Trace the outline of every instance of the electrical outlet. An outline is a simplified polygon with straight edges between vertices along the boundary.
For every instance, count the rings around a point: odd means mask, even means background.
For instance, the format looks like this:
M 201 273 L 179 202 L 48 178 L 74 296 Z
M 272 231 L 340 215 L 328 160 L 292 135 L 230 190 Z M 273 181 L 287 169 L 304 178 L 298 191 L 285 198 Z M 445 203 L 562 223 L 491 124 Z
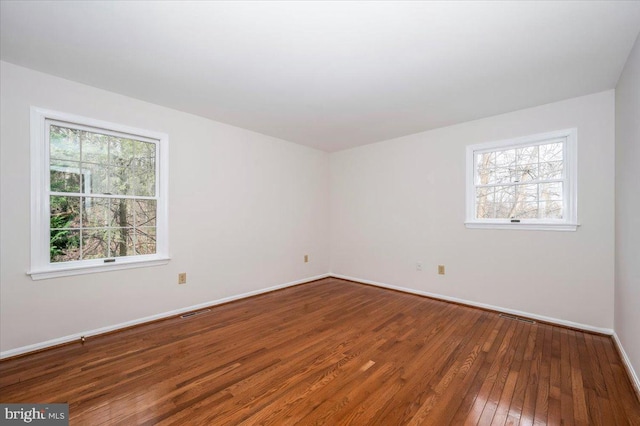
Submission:
M 445 265 L 438 265 L 438 274 L 443 275 L 445 274 Z
M 421 262 L 417 262 L 416 265 L 416 271 L 422 271 L 423 269 L 423 263 Z
M 187 274 L 185 273 L 179 273 L 178 276 L 178 284 L 186 284 L 187 282 Z
M 304 262 L 307 263 L 309 262 L 309 255 L 304 255 Z

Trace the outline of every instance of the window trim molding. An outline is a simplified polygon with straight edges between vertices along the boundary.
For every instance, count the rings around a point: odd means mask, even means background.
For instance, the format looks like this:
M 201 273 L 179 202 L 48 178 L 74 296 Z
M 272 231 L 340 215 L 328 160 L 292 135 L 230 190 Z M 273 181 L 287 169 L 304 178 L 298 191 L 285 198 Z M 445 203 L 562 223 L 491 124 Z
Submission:
M 466 214 L 465 227 L 472 229 L 532 230 L 561 231 L 576 231 L 579 225 L 577 217 L 577 128 L 566 129 L 515 138 L 470 145 L 466 147 Z M 499 150 L 508 147 L 516 147 L 543 144 L 550 139 L 566 139 L 563 146 L 565 191 L 563 205 L 566 218 L 561 220 L 543 219 L 521 219 L 521 222 L 514 223 L 507 219 L 476 219 L 475 172 L 475 154 L 479 152 Z
M 143 267 L 167 264 L 170 260 L 169 251 L 168 206 L 168 150 L 168 134 L 142 129 L 67 113 L 31 106 L 30 111 L 30 185 L 31 189 L 30 212 L 30 270 L 26 272 L 34 280 Z M 49 230 L 48 212 L 44 211 L 44 198 L 48 181 L 49 161 L 46 139 L 46 120 L 53 120 L 110 131 L 119 132 L 144 138 L 157 140 L 159 176 L 157 184 L 158 188 L 156 226 L 157 230 L 156 253 L 152 255 L 141 255 L 122 258 L 115 262 L 106 264 L 102 259 L 77 261 L 52 264 L 50 261 L 47 241 Z

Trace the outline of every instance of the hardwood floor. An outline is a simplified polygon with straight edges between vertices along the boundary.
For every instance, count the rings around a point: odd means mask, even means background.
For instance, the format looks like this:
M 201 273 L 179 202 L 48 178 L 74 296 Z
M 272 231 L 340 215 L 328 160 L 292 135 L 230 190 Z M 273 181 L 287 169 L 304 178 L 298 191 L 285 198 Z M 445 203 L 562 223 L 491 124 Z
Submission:
M 0 363 L 0 401 L 5 402 L 69 402 L 71 425 L 121 424 L 253 425 L 257 424 L 452 425 L 640 425 L 640 406 L 610 338 L 542 324 L 533 324 L 502 318 L 495 313 L 335 279 L 327 279 L 212 308 L 210 312 L 184 319 L 174 318 L 87 340 L 86 344 L 74 344 Z

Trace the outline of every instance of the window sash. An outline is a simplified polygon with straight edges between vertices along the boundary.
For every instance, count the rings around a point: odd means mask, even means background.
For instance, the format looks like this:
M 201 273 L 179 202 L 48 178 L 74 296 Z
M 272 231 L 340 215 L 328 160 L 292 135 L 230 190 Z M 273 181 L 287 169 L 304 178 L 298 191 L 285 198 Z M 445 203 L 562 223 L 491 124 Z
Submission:
M 476 184 L 475 187 L 478 188 L 486 188 L 502 186 L 510 186 L 529 185 L 533 185 L 549 183 L 558 183 L 558 182 L 562 183 L 566 181 L 566 179 L 561 179 L 536 180 L 518 182 L 509 182 L 490 184 Z M 68 193 L 63 193 L 66 194 Z
M 153 144 L 155 148 L 155 185 L 154 192 L 156 195 L 152 198 L 157 199 L 159 192 L 160 171 L 159 162 L 159 144 L 160 140 L 144 136 L 134 133 L 129 133 L 101 128 L 96 126 L 89 126 L 66 121 L 51 119 L 45 119 L 45 141 L 46 145 L 44 151 L 46 158 L 46 163 L 51 165 L 50 148 L 50 142 L 51 126 L 56 126 L 76 130 L 130 140 Z M 100 164 L 93 162 L 82 160 L 82 144 L 80 144 L 80 157 L 79 164 Z M 87 194 L 102 195 L 114 195 L 123 196 L 126 194 L 110 193 L 94 193 L 86 192 Z M 50 174 L 47 172 L 46 181 L 46 187 L 50 192 Z M 61 161 L 69 161 L 64 159 L 58 159 Z M 106 167 L 110 167 L 107 163 Z

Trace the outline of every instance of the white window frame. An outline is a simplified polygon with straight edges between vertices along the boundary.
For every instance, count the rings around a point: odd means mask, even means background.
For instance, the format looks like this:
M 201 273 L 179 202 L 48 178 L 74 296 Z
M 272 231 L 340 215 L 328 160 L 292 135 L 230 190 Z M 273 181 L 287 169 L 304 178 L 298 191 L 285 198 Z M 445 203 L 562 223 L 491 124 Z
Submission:
M 34 280 L 151 266 L 167 264 L 169 260 L 168 221 L 168 134 L 141 129 L 80 116 L 31 106 L 31 207 L 31 266 L 27 273 Z M 55 263 L 50 263 L 50 222 L 49 201 L 47 195 L 50 180 L 48 121 L 56 121 L 82 127 L 88 127 L 90 131 L 98 130 L 104 133 L 121 134 L 144 140 L 153 140 L 157 146 L 156 155 L 158 172 L 156 182 L 157 205 L 156 228 L 156 253 L 116 258 L 105 263 L 104 259 L 92 259 Z
M 578 226 L 577 213 L 577 129 L 573 128 L 511 139 L 466 146 L 466 215 L 465 226 L 469 228 L 562 231 L 576 231 Z M 537 145 L 542 145 L 554 139 L 564 139 L 563 148 L 563 219 L 522 219 L 518 222 L 514 222 L 510 219 L 482 219 L 476 218 L 476 188 L 475 177 L 476 173 L 475 156 L 480 153 Z

